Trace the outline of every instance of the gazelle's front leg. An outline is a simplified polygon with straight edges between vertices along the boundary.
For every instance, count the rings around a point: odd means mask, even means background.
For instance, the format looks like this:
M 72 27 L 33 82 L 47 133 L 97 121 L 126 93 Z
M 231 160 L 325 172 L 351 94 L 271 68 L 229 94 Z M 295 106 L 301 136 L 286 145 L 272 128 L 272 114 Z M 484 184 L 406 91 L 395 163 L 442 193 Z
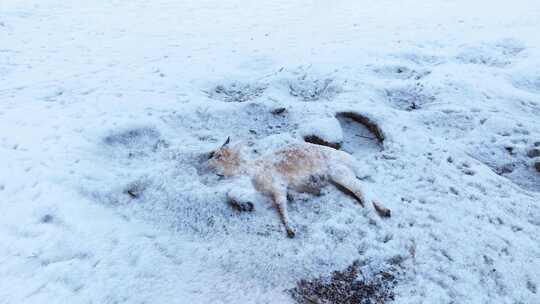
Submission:
M 234 184 L 232 188 L 227 192 L 227 200 L 230 206 L 239 211 L 254 211 L 254 207 L 255 203 L 258 199 L 254 188 L 249 179 L 237 179 Z
M 293 238 L 295 235 L 295 230 L 290 226 L 287 209 L 287 205 L 286 190 L 285 191 L 281 191 L 275 192 L 272 193 L 272 198 L 281 220 L 286 230 L 288 238 Z
M 230 206 L 234 209 L 241 212 L 246 211 L 250 212 L 255 210 L 254 209 L 254 205 L 253 200 L 251 200 L 245 196 L 241 192 L 240 196 L 236 191 L 232 190 L 227 193 L 227 200 Z

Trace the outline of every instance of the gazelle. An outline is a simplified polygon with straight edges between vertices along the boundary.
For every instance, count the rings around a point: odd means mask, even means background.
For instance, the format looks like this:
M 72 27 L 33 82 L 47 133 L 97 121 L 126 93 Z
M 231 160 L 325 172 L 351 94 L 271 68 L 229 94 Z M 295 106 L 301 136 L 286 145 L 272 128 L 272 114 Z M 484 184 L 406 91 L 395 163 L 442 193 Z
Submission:
M 287 190 L 304 192 L 322 187 L 329 183 L 333 184 L 341 190 L 354 197 L 363 208 L 365 200 L 361 184 L 354 172 L 354 158 L 346 152 L 323 146 L 306 143 L 299 143 L 291 144 L 254 159 L 246 159 L 242 153 L 242 143 L 231 145 L 228 137 L 226 142 L 218 149 L 210 154 L 208 164 L 219 175 L 227 177 L 238 177 L 247 176 L 256 190 L 265 195 L 269 196 L 277 210 L 289 237 L 295 237 L 295 231 L 290 224 L 287 212 Z M 391 211 L 372 201 L 374 207 L 380 216 L 389 217 Z

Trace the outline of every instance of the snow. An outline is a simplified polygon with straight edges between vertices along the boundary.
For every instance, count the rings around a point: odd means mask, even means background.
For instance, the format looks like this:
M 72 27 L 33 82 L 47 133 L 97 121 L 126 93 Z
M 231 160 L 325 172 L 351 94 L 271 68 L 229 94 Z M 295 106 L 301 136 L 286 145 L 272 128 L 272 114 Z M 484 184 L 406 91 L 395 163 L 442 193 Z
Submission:
M 540 179 L 527 152 L 540 140 L 540 35 L 540 5 L 536 0 L 494 1 L 436 0 L 356 1 L 222 1 L 118 0 L 114 1 L 4 0 L 0 2 L 0 284 L 0 303 L 161 303 L 292 303 L 287 291 L 300 279 L 326 275 L 359 259 L 379 270 L 401 258 L 404 272 L 396 289 L 395 303 L 538 303 L 540 279 Z M 228 137 L 246 142 L 255 154 L 302 138 L 302 127 L 329 118 L 329 135 L 343 138 L 343 149 L 356 157 L 367 192 L 392 210 L 392 218 L 383 220 L 333 188 L 325 188 L 321 196 L 294 194 L 288 212 L 298 231 L 295 239 L 287 239 L 272 206 L 257 205 L 254 212 L 237 213 L 225 201 L 232 184 L 205 171 L 201 164 L 204 154 L 219 146 Z M 334 117 L 342 112 L 356 112 L 378 123 L 386 138 L 379 146 L 360 125 L 338 118 L 341 134 Z M 506 165 L 513 168 L 513 172 L 497 171 Z M 127 191 L 136 184 L 135 196 Z
M 299 127 L 299 135 L 303 138 L 314 136 L 328 143 L 331 143 L 337 145 L 341 145 L 343 140 L 343 131 L 341 126 L 337 119 L 333 117 L 326 117 L 315 120 L 307 122 Z

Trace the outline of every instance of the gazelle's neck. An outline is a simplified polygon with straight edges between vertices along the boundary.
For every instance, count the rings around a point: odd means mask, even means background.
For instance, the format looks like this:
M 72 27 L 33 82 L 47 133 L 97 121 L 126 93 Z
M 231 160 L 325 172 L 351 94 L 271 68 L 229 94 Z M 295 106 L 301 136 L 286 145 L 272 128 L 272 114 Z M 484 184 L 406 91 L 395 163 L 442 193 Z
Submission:
M 241 158 L 235 171 L 235 175 L 245 175 L 252 176 L 255 172 L 257 169 L 257 165 L 255 161 L 247 159 Z

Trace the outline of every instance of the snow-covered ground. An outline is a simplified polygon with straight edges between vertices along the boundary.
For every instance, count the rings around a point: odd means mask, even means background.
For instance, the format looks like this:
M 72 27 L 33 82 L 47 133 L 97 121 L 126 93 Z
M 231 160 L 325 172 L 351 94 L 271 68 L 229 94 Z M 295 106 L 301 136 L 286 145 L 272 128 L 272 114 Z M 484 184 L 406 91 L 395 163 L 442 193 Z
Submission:
M 540 2 L 533 0 L 434 0 L 240 1 L 106 0 L 84 1 L 34 0 L 0 0 L 0 303 L 291 303 L 288 291 L 299 279 L 325 276 L 360 259 L 376 272 L 399 262 L 402 272 L 395 293 L 395 303 L 540 303 L 540 174 L 534 170 L 535 158 L 526 156 L 540 138 Z M 255 151 L 301 139 L 309 132 L 337 142 L 356 157 L 368 193 L 392 210 L 392 218 L 382 220 L 369 208 L 359 208 L 352 199 L 329 187 L 318 197 L 295 193 L 288 208 L 298 236 L 288 240 L 274 210 L 261 201 L 252 213 L 238 213 L 225 203 L 225 192 L 233 185 L 201 170 L 201 154 L 218 146 L 227 136 L 250 143 Z M 355 112 L 377 123 L 384 135 L 382 145 L 362 126 L 338 113 Z

